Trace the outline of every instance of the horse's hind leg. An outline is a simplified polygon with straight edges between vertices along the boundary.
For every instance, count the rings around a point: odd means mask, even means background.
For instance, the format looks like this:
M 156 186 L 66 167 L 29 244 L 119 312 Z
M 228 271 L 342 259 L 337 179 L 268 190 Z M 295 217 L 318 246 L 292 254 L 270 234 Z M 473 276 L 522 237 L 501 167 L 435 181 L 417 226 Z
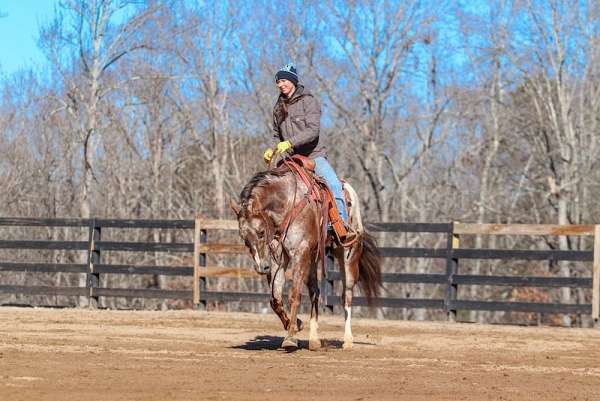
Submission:
M 359 263 L 361 247 L 360 241 L 347 250 L 340 246 L 334 250 L 334 254 L 338 262 L 340 267 L 344 272 L 343 278 L 344 290 L 342 296 L 342 300 L 344 305 L 345 317 L 345 323 L 343 349 L 351 349 L 353 346 L 353 338 L 351 324 L 351 312 L 353 293 L 353 289 L 359 277 Z
M 319 298 L 320 292 L 318 284 L 318 280 L 316 276 L 316 269 L 313 268 L 308 284 L 309 294 L 311 301 L 310 333 L 309 336 L 309 350 L 318 350 L 321 346 L 321 342 L 318 333 L 318 324 Z

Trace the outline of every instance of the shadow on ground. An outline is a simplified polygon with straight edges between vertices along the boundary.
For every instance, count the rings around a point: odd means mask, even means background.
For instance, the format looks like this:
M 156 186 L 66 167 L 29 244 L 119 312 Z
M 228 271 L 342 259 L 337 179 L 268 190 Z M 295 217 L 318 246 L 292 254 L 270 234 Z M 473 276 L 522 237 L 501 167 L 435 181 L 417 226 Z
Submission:
M 251 340 L 250 340 L 243 344 L 229 347 L 235 349 L 240 349 L 249 351 L 268 350 L 279 350 L 284 351 L 281 347 L 284 338 L 280 336 L 260 335 Z M 342 349 L 343 342 L 339 340 L 329 339 L 321 339 L 321 349 L 318 351 L 324 351 Z M 296 351 L 302 349 L 308 349 L 308 340 L 298 340 L 298 349 L 293 351 Z M 354 344 L 375 345 L 368 343 L 356 343 Z

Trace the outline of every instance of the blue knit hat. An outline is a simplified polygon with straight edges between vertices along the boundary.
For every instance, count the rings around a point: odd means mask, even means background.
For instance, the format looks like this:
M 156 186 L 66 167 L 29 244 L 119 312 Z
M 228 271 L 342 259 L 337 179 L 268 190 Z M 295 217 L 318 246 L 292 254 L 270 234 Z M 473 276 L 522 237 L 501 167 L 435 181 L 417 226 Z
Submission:
M 291 82 L 295 85 L 297 85 L 299 80 L 295 66 L 291 63 L 290 63 L 279 69 L 280 70 L 276 73 L 275 80 L 276 82 L 281 79 L 285 79 Z

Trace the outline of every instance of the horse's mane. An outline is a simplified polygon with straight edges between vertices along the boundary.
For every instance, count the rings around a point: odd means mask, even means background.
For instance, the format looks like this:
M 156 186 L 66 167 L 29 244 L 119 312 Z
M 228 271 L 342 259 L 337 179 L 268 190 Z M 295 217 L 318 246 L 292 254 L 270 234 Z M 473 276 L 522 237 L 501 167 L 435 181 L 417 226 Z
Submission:
M 274 169 L 272 170 L 262 171 L 255 174 L 244 187 L 240 195 L 240 201 L 242 206 L 246 205 L 250 199 L 252 195 L 254 189 L 258 187 L 263 187 L 271 183 L 274 179 L 283 176 L 290 171 L 286 169 Z

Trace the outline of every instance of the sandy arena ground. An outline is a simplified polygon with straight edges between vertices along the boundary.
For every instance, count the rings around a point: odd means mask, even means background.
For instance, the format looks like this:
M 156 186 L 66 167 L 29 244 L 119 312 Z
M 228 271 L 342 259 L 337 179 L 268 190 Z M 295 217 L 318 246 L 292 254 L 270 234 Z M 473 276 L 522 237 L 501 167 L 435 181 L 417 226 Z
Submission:
M 426 322 L 381 321 L 354 319 L 355 349 L 342 351 L 343 320 L 339 317 L 322 316 L 321 332 L 325 347 L 314 353 L 307 349 L 307 330 L 301 333 L 301 349 L 290 354 L 278 349 L 284 333 L 274 315 L 231 314 L 190 311 L 104 311 L 73 309 L 0 308 L 0 401 L 87 400 L 262 400 L 328 400 L 600 400 L 600 329 L 538 328 Z

